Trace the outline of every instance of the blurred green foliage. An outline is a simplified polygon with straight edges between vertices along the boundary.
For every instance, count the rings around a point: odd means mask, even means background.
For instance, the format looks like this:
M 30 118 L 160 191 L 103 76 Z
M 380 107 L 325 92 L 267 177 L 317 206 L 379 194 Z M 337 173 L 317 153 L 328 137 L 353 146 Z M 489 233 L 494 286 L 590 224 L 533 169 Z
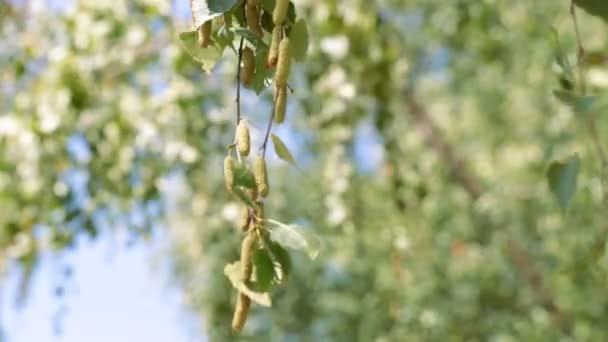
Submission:
M 297 161 L 297 170 L 276 158 L 270 165 L 271 194 L 266 203 L 266 217 L 299 224 L 322 238 L 322 250 L 313 262 L 303 253 L 294 253 L 287 283 L 272 293 L 273 308 L 255 307 L 241 338 L 253 341 L 601 341 L 608 339 L 607 317 L 606 190 L 601 159 L 588 124 L 591 110 L 596 117 L 593 127 L 602 148 L 608 137 L 605 100 L 590 106 L 588 97 L 555 97 L 551 91 L 574 92 L 577 86 L 575 70 L 577 46 L 567 1 L 438 0 L 326 1 L 293 1 L 308 28 L 308 59 L 293 68 L 290 84 L 295 89 L 288 108 L 289 127 L 281 135 Z M 171 236 L 175 280 L 183 289 L 189 308 L 201 315 L 201 330 L 214 341 L 228 340 L 235 297 L 222 268 L 239 255 L 238 204 L 225 193 L 222 176 L 222 159 L 233 134 L 236 59 L 231 48 L 208 76 L 181 46 L 179 33 L 192 30 L 187 1 L 2 1 L 0 28 L 0 267 L 33 270 L 41 253 L 69 251 L 80 237 L 125 230 L 137 237 L 147 237 L 156 225 Z M 586 56 L 584 74 L 591 95 L 601 100 L 608 84 L 606 25 L 587 1 L 575 1 L 596 16 L 577 11 Z M 259 97 L 247 90 L 242 108 L 252 121 L 254 147 L 259 145 L 270 110 L 271 90 L 262 90 Z M 576 153 L 581 158 L 575 179 L 559 165 Z M 133 220 L 134 213 L 144 214 L 145 220 Z M 558 49 L 552 27 L 561 43 Z

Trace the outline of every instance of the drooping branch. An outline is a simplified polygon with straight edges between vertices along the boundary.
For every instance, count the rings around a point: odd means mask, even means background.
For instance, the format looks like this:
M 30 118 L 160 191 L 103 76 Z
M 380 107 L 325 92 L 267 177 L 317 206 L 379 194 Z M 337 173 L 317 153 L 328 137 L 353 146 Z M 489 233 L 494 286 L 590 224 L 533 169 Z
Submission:
M 440 156 L 442 161 L 447 165 L 456 180 L 467 193 L 472 200 L 478 199 L 483 193 L 482 185 L 477 180 L 479 179 L 470 168 L 464 158 L 458 155 L 455 149 L 444 137 L 441 131 L 435 124 L 423 106 L 418 103 L 411 92 L 406 92 L 405 97 L 406 106 L 409 114 L 415 119 L 427 142 Z M 526 249 L 517 241 L 513 239 L 509 239 L 504 247 L 504 251 L 508 258 L 524 281 L 531 289 L 539 302 L 550 314 L 554 325 L 567 333 L 570 328 L 567 314 L 557 305 L 551 292 L 544 283 L 541 273 L 535 268 L 533 260 Z M 504 230 L 504 227 L 492 227 L 494 231 Z
M 482 195 L 481 185 L 480 185 L 468 166 L 462 158 L 458 156 L 453 147 L 445 140 L 441 131 L 434 123 L 424 108 L 419 103 L 415 101 L 412 94 L 406 94 L 406 100 L 409 114 L 413 116 L 416 121 L 428 144 L 432 146 L 443 159 L 456 179 L 463 187 L 474 201 Z

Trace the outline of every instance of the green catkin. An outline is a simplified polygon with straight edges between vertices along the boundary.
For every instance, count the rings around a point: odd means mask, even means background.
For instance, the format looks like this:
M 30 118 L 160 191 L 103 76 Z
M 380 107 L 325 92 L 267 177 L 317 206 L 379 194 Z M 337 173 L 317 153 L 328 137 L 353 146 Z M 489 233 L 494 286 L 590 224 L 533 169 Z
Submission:
M 240 120 L 236 130 L 237 142 L 237 147 L 241 156 L 248 156 L 250 149 L 250 135 L 248 126 L 245 120 Z
M 253 171 L 258 192 L 260 196 L 265 197 L 268 195 L 269 191 L 267 170 L 265 161 L 262 156 L 256 156 L 253 167 Z
M 248 2 L 245 7 L 245 11 L 246 21 L 247 25 L 251 32 L 252 32 L 257 36 L 262 39 L 263 33 L 260 23 L 260 16 L 259 7 L 251 5 Z
M 256 239 L 250 232 L 243 240 L 241 247 L 240 263 L 241 265 L 241 279 L 243 282 L 247 282 L 251 276 L 253 266 L 252 263 L 252 257 L 256 243 Z
M 244 294 L 239 292 L 238 295 L 235 310 L 233 317 L 232 324 L 232 329 L 233 333 L 237 333 L 241 331 L 244 326 L 246 322 L 251 303 L 251 299 Z
M 234 173 L 235 161 L 233 157 L 229 156 L 227 156 L 224 160 L 224 173 L 225 183 L 228 190 L 232 192 L 234 188 Z
M 275 100 L 275 113 L 274 117 L 276 124 L 280 124 L 284 121 L 285 117 L 287 100 L 287 92 L 286 87 L 277 87 L 277 92 Z
M 248 88 L 251 84 L 254 75 L 255 69 L 255 60 L 253 52 L 250 47 L 245 47 L 242 52 L 243 69 L 243 73 L 242 77 L 243 81 L 243 85 Z
M 275 26 L 272 33 L 271 44 L 270 43 L 268 58 L 267 56 L 266 68 L 272 68 L 276 66 L 278 59 L 279 47 L 282 30 L 281 26 Z
M 290 64 L 289 38 L 284 36 L 280 43 L 279 48 L 277 67 L 275 78 L 275 83 L 278 88 L 286 87 L 289 72 Z
M 259 4 L 259 0 L 248 0 L 246 1 L 247 5 L 254 6 L 258 6 Z
M 289 4 L 289 0 L 277 0 L 275 4 L 275 7 L 273 13 L 273 21 L 275 25 L 282 25 L 287 15 L 288 6 Z
M 205 48 L 209 45 L 211 36 L 212 26 L 212 21 L 208 20 L 199 27 L 198 27 L 197 31 L 197 35 L 198 43 L 200 47 Z

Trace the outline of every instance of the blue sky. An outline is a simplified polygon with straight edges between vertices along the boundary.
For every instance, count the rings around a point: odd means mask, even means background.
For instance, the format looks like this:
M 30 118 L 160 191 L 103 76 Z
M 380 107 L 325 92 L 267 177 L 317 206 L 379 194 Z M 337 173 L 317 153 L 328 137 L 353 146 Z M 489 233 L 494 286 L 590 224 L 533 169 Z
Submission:
M 106 237 L 95 242 L 82 241 L 77 249 L 59 260 L 48 255 L 34 277 L 27 303 L 21 308 L 15 307 L 15 294 L 17 278 L 14 274 L 10 276 L 2 291 L 1 320 L 5 335 L 5 342 L 128 342 L 138 341 L 155 342 L 187 342 L 205 340 L 199 334 L 198 319 L 182 309 L 179 290 L 168 285 L 166 266 L 153 266 L 152 260 L 161 258 L 158 243 L 147 244 L 140 242 L 131 247 L 124 247 Z M 54 293 L 56 286 L 61 283 L 61 271 L 66 263 L 73 267 L 72 277 L 65 284 L 65 295 L 60 299 Z M 55 329 L 57 323 L 61 331 L 58 335 Z

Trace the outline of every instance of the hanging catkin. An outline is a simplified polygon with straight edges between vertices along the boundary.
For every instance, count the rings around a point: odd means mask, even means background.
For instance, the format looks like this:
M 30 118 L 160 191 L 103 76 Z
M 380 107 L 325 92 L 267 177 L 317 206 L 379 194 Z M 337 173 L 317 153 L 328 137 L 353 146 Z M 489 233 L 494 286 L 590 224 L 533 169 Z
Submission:
M 270 43 L 268 58 L 267 56 L 266 68 L 272 68 L 276 66 L 278 60 L 279 46 L 281 37 L 282 29 L 280 26 L 275 26 L 272 33 L 271 44 Z
M 250 86 L 254 76 L 255 68 L 255 59 L 253 51 L 249 47 L 245 47 L 242 52 L 243 72 L 242 78 L 243 80 L 243 84 L 246 88 Z
M 233 317 L 232 324 L 232 331 L 235 333 L 241 331 L 246 322 L 249 310 L 251 303 L 251 299 L 244 294 L 239 292 L 238 295 L 235 310 Z
M 277 0 L 275 4 L 275 7 L 273 13 L 273 21 L 275 25 L 282 25 L 285 20 L 287 13 L 289 2 L 289 0 Z
M 259 6 L 255 5 L 250 5 L 248 2 L 245 7 L 245 13 L 247 25 L 250 31 L 260 38 L 264 35 L 260 24 L 260 17 Z
M 250 149 L 250 135 L 248 126 L 245 120 L 240 120 L 236 130 L 237 142 L 237 147 L 241 156 L 248 156 Z
M 253 171 L 258 192 L 260 196 L 265 197 L 267 196 L 269 192 L 268 179 L 265 160 L 261 155 L 255 157 L 253 168 Z
M 226 186 L 229 191 L 232 191 L 234 187 L 234 173 L 235 161 L 233 157 L 229 156 L 227 156 L 224 160 L 224 174 L 225 182 Z
M 243 240 L 241 247 L 241 254 L 240 258 L 241 268 L 241 278 L 244 282 L 248 281 L 251 276 L 252 268 L 252 264 L 251 260 L 256 244 L 256 239 L 252 234 L 248 234 Z
M 283 37 L 280 43 L 279 48 L 277 67 L 275 78 L 275 83 L 278 88 L 286 87 L 289 72 L 290 64 L 290 55 L 289 46 L 290 42 L 288 37 Z
M 285 117 L 287 100 L 287 92 L 286 87 L 277 87 L 276 91 L 277 91 L 275 102 L 275 114 L 274 118 L 276 123 L 280 124 L 284 121 Z

